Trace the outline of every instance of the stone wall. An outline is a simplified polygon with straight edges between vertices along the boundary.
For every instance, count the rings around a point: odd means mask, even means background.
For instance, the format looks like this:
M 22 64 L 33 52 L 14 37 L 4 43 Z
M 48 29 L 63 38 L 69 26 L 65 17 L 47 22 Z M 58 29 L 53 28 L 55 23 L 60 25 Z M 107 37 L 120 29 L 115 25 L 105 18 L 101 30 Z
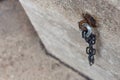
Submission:
M 75 69 L 95 80 L 119 80 L 120 78 L 120 27 L 120 7 L 119 5 L 120 1 L 116 0 L 108 0 L 110 1 L 102 0 L 20 0 L 20 1 L 24 8 L 33 25 L 39 36 L 46 48 L 50 53 Z M 81 31 L 79 30 L 78 23 L 82 18 L 81 14 L 87 12 L 96 17 L 97 23 L 98 28 L 94 29 L 97 36 L 97 41 L 96 46 L 97 52 L 95 56 L 95 63 L 93 66 L 89 66 L 88 60 L 87 57 L 88 56 L 85 51 L 85 50 L 88 45 L 81 36 Z

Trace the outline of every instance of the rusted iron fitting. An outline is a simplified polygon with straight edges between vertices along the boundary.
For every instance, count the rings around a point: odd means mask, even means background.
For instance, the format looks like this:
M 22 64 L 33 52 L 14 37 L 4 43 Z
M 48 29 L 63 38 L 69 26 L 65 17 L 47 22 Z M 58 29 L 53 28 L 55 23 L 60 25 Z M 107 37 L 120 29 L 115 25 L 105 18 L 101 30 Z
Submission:
M 82 26 L 85 22 L 86 23 L 90 25 L 91 27 L 96 28 L 97 26 L 96 27 L 96 22 L 95 18 L 90 15 L 91 14 L 85 13 L 87 14 L 82 14 L 82 16 L 84 19 L 83 20 L 79 22 L 79 28 L 82 30 L 86 30 L 86 28 Z

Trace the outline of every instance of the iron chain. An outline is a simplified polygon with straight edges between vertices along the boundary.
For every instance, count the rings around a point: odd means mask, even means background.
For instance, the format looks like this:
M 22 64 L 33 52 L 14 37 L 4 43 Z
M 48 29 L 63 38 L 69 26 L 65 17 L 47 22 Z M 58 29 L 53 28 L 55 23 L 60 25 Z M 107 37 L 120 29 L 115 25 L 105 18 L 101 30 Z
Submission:
M 96 51 L 93 47 L 93 46 L 96 42 L 96 35 L 91 33 L 89 37 L 86 37 L 87 30 L 83 30 L 82 33 L 82 38 L 86 39 L 85 40 L 89 45 L 86 49 L 86 53 L 88 54 L 88 58 L 90 66 L 93 64 L 94 64 L 94 56 L 96 52 Z

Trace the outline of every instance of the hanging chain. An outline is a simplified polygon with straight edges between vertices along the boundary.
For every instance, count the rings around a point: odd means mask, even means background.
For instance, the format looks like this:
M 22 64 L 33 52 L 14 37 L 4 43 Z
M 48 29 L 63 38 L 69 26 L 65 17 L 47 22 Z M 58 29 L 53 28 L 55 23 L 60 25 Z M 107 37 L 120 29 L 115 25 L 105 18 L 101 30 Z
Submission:
M 88 54 L 88 58 L 90 66 L 93 64 L 94 64 L 94 56 L 96 52 L 96 51 L 93 47 L 93 46 L 96 42 L 96 35 L 91 33 L 89 37 L 86 36 L 87 30 L 83 30 L 82 33 L 82 38 L 86 39 L 85 40 L 89 45 L 86 49 L 86 53 Z
M 90 66 L 95 63 L 94 62 L 95 59 L 94 58 L 95 53 L 96 55 L 96 51 L 93 47 L 93 46 L 96 42 L 96 35 L 92 33 L 92 29 L 98 27 L 96 26 L 96 22 L 95 18 L 88 13 L 83 14 L 85 13 L 82 14 L 83 20 L 82 19 L 79 23 L 79 27 L 82 31 L 82 38 L 86 39 L 85 40 L 89 45 L 86 49 L 86 53 L 88 54 L 88 58 Z

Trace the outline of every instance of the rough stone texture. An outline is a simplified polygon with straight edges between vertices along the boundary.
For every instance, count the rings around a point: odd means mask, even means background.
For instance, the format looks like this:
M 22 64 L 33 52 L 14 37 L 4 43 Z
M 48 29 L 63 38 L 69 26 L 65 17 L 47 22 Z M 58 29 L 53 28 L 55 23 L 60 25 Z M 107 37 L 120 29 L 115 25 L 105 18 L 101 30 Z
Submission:
M 95 80 L 120 80 L 120 29 L 120 4 L 119 6 L 120 1 L 118 0 L 67 0 L 20 0 L 20 1 L 24 8 L 30 19 L 46 48 L 49 52 L 64 62 L 81 72 Z M 85 49 L 87 45 L 83 39 L 81 37 L 81 31 L 79 31 L 78 24 L 77 22 L 81 20 L 82 19 L 81 14 L 87 12 L 88 12 L 96 17 L 97 21 L 97 25 L 99 26 L 96 30 L 95 28 L 95 32 L 97 35 L 97 41 L 96 46 L 97 52 L 95 58 L 95 64 L 91 67 L 89 66 L 87 58 L 87 53 L 86 55 Z
M 45 54 L 45 50 L 41 44 L 39 39 L 31 24 L 26 15 L 22 7 L 18 1 L 19 0 L 4 0 L 1 2 L 0 0 L 0 80 L 85 80 L 85 79 L 70 69 L 63 66 L 60 62 L 53 59 Z

